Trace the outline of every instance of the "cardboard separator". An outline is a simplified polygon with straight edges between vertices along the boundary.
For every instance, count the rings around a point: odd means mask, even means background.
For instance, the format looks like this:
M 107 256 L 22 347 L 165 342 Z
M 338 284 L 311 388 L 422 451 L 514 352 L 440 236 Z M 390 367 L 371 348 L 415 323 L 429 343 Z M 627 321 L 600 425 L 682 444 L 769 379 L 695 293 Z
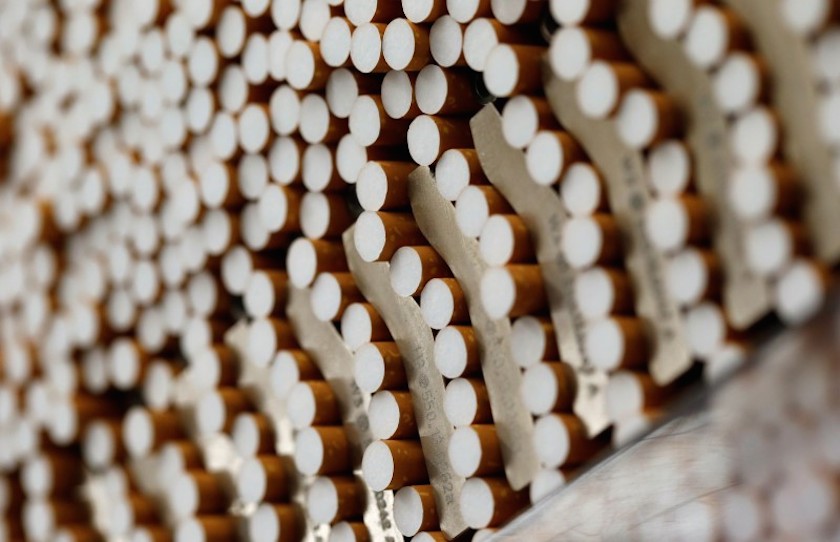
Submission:
M 481 280 L 488 267 L 480 255 L 477 241 L 463 235 L 457 225 L 454 206 L 438 192 L 435 180 L 428 167 L 420 167 L 409 176 L 409 198 L 415 219 L 424 236 L 447 264 L 463 290 L 467 302 L 471 324 L 478 340 L 483 377 L 487 390 L 495 427 L 501 446 L 507 480 L 515 491 L 521 489 L 530 483 L 540 467 L 533 443 L 533 419 L 520 398 L 522 374 L 512 357 L 510 341 L 511 326 L 509 318 L 494 320 L 486 314 L 481 299 Z
M 816 126 L 820 113 L 818 91 L 813 60 L 806 41 L 796 36 L 783 21 L 778 0 L 723 0 L 738 13 L 752 33 L 757 50 L 768 64 L 772 80 L 771 93 L 773 103 L 781 118 L 785 135 L 783 142 L 784 156 L 794 167 L 806 186 L 805 217 L 812 237 L 815 254 L 828 265 L 840 263 L 840 201 L 840 186 L 835 182 L 831 146 L 820 135 Z
M 550 312 L 562 360 L 573 368 L 577 382 L 577 391 L 573 407 L 575 413 L 585 425 L 589 436 L 595 437 L 609 427 L 610 421 L 606 411 L 605 393 L 608 376 L 605 372 L 594 367 L 587 358 L 584 348 L 586 322 L 576 303 L 573 286 L 576 273 L 566 262 L 562 252 L 562 229 L 567 217 L 558 194 L 551 188 L 538 185 L 528 174 L 523 152 L 507 144 L 503 137 L 501 116 L 493 105 L 487 105 L 471 119 L 472 135 L 479 159 L 487 179 L 504 197 L 528 227 L 535 249 L 550 307 Z M 522 190 L 524 184 L 528 189 Z
M 384 262 L 365 263 L 356 250 L 353 238 L 354 226 L 343 234 L 343 241 L 349 269 L 353 275 L 359 290 L 375 308 L 385 323 L 402 356 L 410 391 L 412 396 L 415 416 L 431 485 L 434 491 L 442 531 L 452 538 L 468 529 L 460 511 L 460 493 L 465 480 L 453 471 L 448 459 L 448 444 L 454 431 L 443 410 L 444 382 L 433 361 L 434 340 L 431 330 L 424 321 L 418 305 L 412 298 L 402 298 L 393 291 L 390 284 L 389 264 Z
M 695 67 L 686 55 L 680 40 L 662 40 L 653 31 L 647 15 L 650 0 L 635 0 L 626 3 L 618 16 L 619 29 L 624 42 L 644 69 L 659 83 L 686 114 L 686 140 L 691 150 L 693 166 L 693 177 L 702 196 L 711 203 L 714 222 L 713 243 L 723 265 L 724 274 L 723 303 L 730 322 L 736 329 L 745 329 L 772 312 L 772 301 L 768 281 L 752 272 L 746 260 L 744 249 L 745 226 L 734 214 L 727 198 L 734 160 L 727 118 L 717 105 L 710 76 L 704 71 Z
M 341 408 L 344 425 L 348 432 L 348 436 L 354 448 L 354 474 L 361 479 L 360 461 L 366 447 L 373 441 L 367 410 L 371 396 L 362 392 L 355 383 L 353 372 L 354 358 L 331 322 L 323 322 L 317 319 L 311 309 L 309 290 L 290 287 L 287 314 L 302 349 L 311 357 L 334 392 Z M 394 522 L 393 510 L 394 492 L 389 490 L 375 492 L 366 486 L 367 502 L 364 518 L 372 539 L 393 542 L 403 539 Z
M 545 93 L 551 107 L 560 124 L 577 140 L 604 177 L 611 210 L 622 233 L 625 265 L 634 288 L 636 313 L 646 322 L 651 350 L 648 368 L 653 378 L 660 387 L 671 383 L 688 370 L 694 362 L 686 340 L 680 308 L 666 290 L 665 259 L 652 245 L 645 232 L 646 211 L 652 199 L 646 180 L 642 152 L 627 147 L 620 139 L 612 119 L 598 120 L 587 118 L 578 107 L 574 83 L 563 81 L 555 77 L 549 65 L 544 65 Z

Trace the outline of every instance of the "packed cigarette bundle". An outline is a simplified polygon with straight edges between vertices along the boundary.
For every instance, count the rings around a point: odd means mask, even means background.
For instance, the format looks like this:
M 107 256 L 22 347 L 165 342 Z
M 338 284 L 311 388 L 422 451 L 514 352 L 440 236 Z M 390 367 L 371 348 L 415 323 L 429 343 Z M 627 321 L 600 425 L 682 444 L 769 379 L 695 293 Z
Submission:
M 483 539 L 584 472 L 606 453 L 644 434 L 702 381 L 716 382 L 742 364 L 768 331 L 807 322 L 827 299 L 840 255 L 840 4 L 835 0 L 371 0 L 0 0 L 0 518 L 0 539 L 145 541 Z M 825 533 L 837 514 L 834 491 L 813 474 L 837 470 L 827 455 L 803 472 L 787 472 L 777 494 L 744 460 L 739 475 L 752 487 L 728 496 L 718 533 L 736 540 L 766 535 L 758 508 L 784 515 L 774 534 Z M 802 392 L 770 425 L 794 432 L 798 426 L 837 428 L 830 405 Z M 817 495 L 822 515 L 788 511 L 804 493 Z

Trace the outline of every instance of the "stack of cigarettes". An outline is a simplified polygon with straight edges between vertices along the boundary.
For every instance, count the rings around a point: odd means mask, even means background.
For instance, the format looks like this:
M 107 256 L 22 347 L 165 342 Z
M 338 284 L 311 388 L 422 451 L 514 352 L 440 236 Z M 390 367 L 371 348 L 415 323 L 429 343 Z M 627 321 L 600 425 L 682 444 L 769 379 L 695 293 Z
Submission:
M 0 0 L 0 539 L 169 541 L 440 540 L 490 537 L 515 516 L 577 476 L 599 455 L 642 434 L 700 380 L 717 381 L 742 364 L 768 326 L 802 324 L 817 312 L 829 294 L 840 250 L 840 3 L 836 0 L 435 0 Z M 721 532 L 736 540 L 768 534 L 753 521 L 759 501 L 779 515 L 778 533 L 825 533 L 836 515 L 834 488 L 815 480 L 812 471 L 787 473 L 776 496 L 732 495 Z M 803 393 L 780 426 L 837 426 L 829 404 Z M 824 515 L 795 507 L 801 496 L 815 496 Z M 831 461 L 834 444 L 821 432 L 820 451 Z M 767 436 L 738 436 L 748 448 Z

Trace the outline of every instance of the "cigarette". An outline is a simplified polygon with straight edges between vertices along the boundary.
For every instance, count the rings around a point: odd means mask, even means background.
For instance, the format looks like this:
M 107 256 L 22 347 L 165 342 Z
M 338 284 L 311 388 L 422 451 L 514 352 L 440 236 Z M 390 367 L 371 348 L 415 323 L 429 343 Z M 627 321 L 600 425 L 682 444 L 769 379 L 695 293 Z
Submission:
M 204 395 L 195 406 L 194 417 L 194 423 L 199 434 L 206 435 L 223 432 L 230 433 L 233 422 L 238 414 L 252 410 L 252 405 L 245 392 L 238 388 L 227 387 L 229 388 L 219 388 Z
M 220 481 L 215 474 L 202 470 L 193 470 L 184 472 L 173 479 L 167 489 L 169 506 L 177 518 L 185 518 L 195 515 L 222 513 L 228 508 L 229 500 Z
M 340 330 L 345 343 L 354 352 L 363 345 L 375 341 L 390 340 L 390 334 L 384 322 L 374 307 L 367 303 L 355 303 L 348 306 L 341 318 Z
M 363 301 L 362 297 L 355 284 L 353 276 L 349 273 L 321 273 L 312 284 L 310 303 L 317 318 L 323 322 L 338 321 L 341 317 L 344 311 L 351 303 Z
M 71 497 L 73 492 L 83 480 L 83 466 L 78 457 L 46 451 L 27 459 L 21 466 L 20 482 L 24 492 L 29 499 L 44 498 L 62 498 Z
M 771 218 L 748 227 L 744 239 L 744 247 L 747 263 L 752 270 L 761 276 L 770 276 L 781 271 L 786 264 L 796 255 L 801 255 L 805 253 L 807 248 L 807 238 L 803 226 L 797 223 L 778 218 Z
M 87 504 L 81 501 L 69 500 L 58 500 L 28 499 L 24 505 L 21 513 L 23 529 L 28 538 L 41 540 L 45 540 L 56 528 L 76 524 L 89 522 L 90 514 Z
M 408 125 L 408 119 L 395 119 L 387 114 L 381 97 L 373 95 L 362 95 L 357 98 L 353 106 L 349 119 L 349 128 L 351 133 L 360 145 L 367 147 L 376 145 L 381 146 L 391 146 L 400 144 L 404 141 Z
M 320 425 L 332 425 L 341 423 L 341 411 L 336 397 L 329 382 L 314 380 L 297 383 L 291 390 L 287 400 L 287 414 L 295 429 L 301 429 L 305 427 Z
M 369 408 L 369 416 L 372 436 L 377 439 L 405 439 L 417 436 L 417 426 L 415 421 L 411 394 L 406 391 L 379 391 L 372 396 Z
M 610 0 L 573 0 L 568 2 L 561 0 L 550 0 L 549 5 L 550 11 L 552 16 L 557 23 L 562 26 L 587 26 L 595 24 L 607 22 L 615 16 L 616 12 L 616 5 Z
M 266 415 L 259 413 L 242 413 L 237 416 L 232 426 L 231 433 L 233 444 L 240 456 L 247 457 L 270 454 L 276 451 L 276 436 L 272 422 Z
M 504 464 L 502 460 L 501 449 L 495 426 L 490 424 L 457 427 L 449 442 L 448 451 L 449 462 L 456 473 L 467 478 L 475 476 L 490 476 L 500 474 L 504 469 Z
M 478 238 L 484 226 L 491 215 L 498 214 L 514 214 L 510 206 L 500 192 L 494 187 L 490 185 L 471 185 L 464 188 L 459 195 L 455 203 L 455 218 L 461 232 L 468 237 Z
M 688 310 L 684 318 L 687 342 L 693 353 L 699 359 L 706 359 L 715 353 L 730 339 L 738 339 L 737 334 L 729 328 L 721 307 L 715 303 L 706 301 L 694 306 Z
M 430 53 L 436 64 L 442 67 L 463 66 L 467 64 L 464 55 L 464 28 L 450 15 L 443 15 L 435 19 L 429 31 Z
M 769 69 L 763 59 L 756 55 L 744 52 L 735 52 L 727 56 L 712 78 L 713 91 L 718 105 L 724 113 L 732 115 L 746 112 L 754 105 L 766 99 L 768 90 Z
M 621 259 L 621 237 L 614 216 L 604 213 L 598 213 L 590 216 L 575 217 L 567 221 L 563 227 L 562 252 L 571 267 L 581 270 L 596 265 L 608 265 L 618 263 Z
M 325 240 L 314 240 L 303 238 L 297 238 L 290 246 L 287 253 L 286 264 L 290 282 L 297 288 L 304 288 L 309 286 L 319 274 L 326 272 L 342 272 L 348 270 L 341 243 Z
M 593 365 L 604 370 L 639 367 L 647 363 L 649 348 L 644 321 L 634 316 L 613 316 L 590 323 L 587 327 L 584 348 Z
M 299 129 L 301 136 L 309 144 L 325 143 L 330 144 L 336 143 L 347 131 L 347 120 L 331 114 L 328 104 L 325 98 L 317 94 L 307 94 L 301 102 Z
M 204 464 L 204 457 L 201 450 L 193 441 L 184 439 L 185 440 L 172 440 L 161 446 L 158 458 L 159 463 L 158 470 L 160 479 L 168 483 L 172 482 L 171 477 L 184 471 L 200 470 Z
M 420 166 L 429 166 L 436 161 L 443 151 L 450 149 L 472 148 L 472 137 L 468 123 L 465 119 L 455 118 L 447 118 L 425 115 L 421 115 L 414 119 L 409 127 L 407 137 L 409 153 L 414 161 Z
M 148 525 L 160 522 L 156 501 L 152 498 L 139 492 L 131 492 L 128 496 L 119 503 L 117 508 L 124 507 L 124 512 L 115 514 L 126 522 L 125 529 L 119 529 L 123 532 L 128 531 L 128 527 L 132 524 L 137 525 Z
M 686 144 L 678 140 L 668 140 L 655 145 L 650 150 L 647 157 L 647 170 L 649 182 L 654 192 L 661 197 L 668 196 L 677 196 L 692 189 L 692 159 Z
M 252 251 L 256 252 L 279 249 L 288 244 L 290 236 L 289 233 L 280 231 L 271 233 L 261 220 L 258 203 L 249 203 L 244 208 L 240 216 L 240 222 L 242 238 L 245 247 Z
M 435 167 L 435 174 L 438 190 L 444 198 L 452 202 L 456 201 L 462 190 L 471 184 L 487 184 L 476 153 L 475 149 L 449 149 L 442 154 Z
M 719 257 L 713 251 L 689 247 L 679 252 L 667 260 L 666 275 L 667 285 L 669 294 L 682 305 L 687 306 L 696 304 L 703 300 L 716 300 L 720 299 L 723 277 L 723 273 Z
M 345 14 L 352 24 L 357 27 L 370 22 L 387 22 L 403 15 L 401 3 L 396 2 L 356 0 L 345 0 L 344 5 Z
M 815 314 L 824 304 L 825 297 L 830 284 L 830 278 L 824 266 L 816 261 L 805 259 L 796 259 L 783 273 L 776 283 L 774 297 L 777 310 L 782 320 L 790 324 L 796 324 L 806 321 Z
M 623 420 L 640 415 L 646 411 L 661 406 L 673 393 L 672 389 L 659 387 L 648 374 L 641 372 L 619 371 L 610 375 L 606 388 L 606 408 L 611 420 Z
M 444 397 L 444 411 L 451 424 L 456 427 L 462 427 L 492 423 L 492 415 L 486 387 L 482 379 L 455 378 L 447 384 Z
M 180 416 L 174 411 L 162 411 L 156 412 L 148 410 L 140 406 L 136 406 L 128 411 L 123 421 L 122 432 L 123 445 L 130 456 L 134 458 L 146 457 L 165 443 L 169 441 L 184 438 L 185 432 Z
M 295 437 L 295 447 L 294 458 L 296 469 L 306 476 L 316 475 L 331 475 L 347 472 L 352 469 L 350 445 L 345 428 L 341 426 L 331 427 L 307 427 L 299 431 Z
M 505 104 L 502 110 L 502 132 L 507 143 L 514 148 L 523 149 L 530 145 L 539 130 L 557 128 L 557 122 L 550 107 L 544 98 L 520 95 L 512 98 Z
M 142 349 L 136 341 L 126 338 L 121 338 L 112 343 L 108 352 L 108 365 L 111 381 L 117 389 L 125 390 L 137 386 L 143 378 L 150 359 L 146 351 Z
M 534 445 L 538 456 L 544 467 L 553 468 L 578 465 L 590 460 L 597 453 L 604 448 L 605 442 L 603 438 L 589 440 L 585 427 L 579 418 L 570 414 L 560 414 L 552 413 L 539 418 L 536 422 L 534 428 Z
M 289 542 L 300 540 L 303 532 L 303 515 L 298 505 L 290 504 L 278 504 L 262 503 L 249 518 L 247 527 L 249 539 L 255 542 L 266 542 L 270 541 Z
M 567 412 L 571 411 L 576 393 L 576 378 L 570 366 L 561 362 L 548 361 L 531 366 L 525 371 L 520 389 L 520 396 L 527 409 L 535 416 L 539 416 L 554 412 Z
M 521 368 L 526 369 L 544 360 L 549 361 L 559 359 L 557 340 L 553 325 L 549 319 L 528 315 L 516 319 L 511 325 L 511 352 L 514 360 Z
M 666 0 L 652 0 L 649 5 L 647 14 L 653 33 L 664 40 L 673 40 L 682 37 L 687 30 L 696 8 L 707 2 L 703 0 L 692 0 L 677 2 L 670 2 Z
M 103 419 L 92 423 L 86 428 L 81 445 L 83 458 L 86 466 L 93 471 L 101 471 L 111 466 L 114 462 L 123 460 L 126 452 L 121 435 L 121 423 L 117 420 L 107 420 Z
M 711 235 L 710 211 L 706 203 L 702 198 L 691 195 L 684 195 L 677 198 L 661 198 L 652 202 L 646 211 L 645 226 L 647 236 L 653 246 L 663 252 L 671 252 L 682 249 L 687 245 L 696 245 L 707 244 Z
M 223 210 L 218 209 L 207 212 L 202 221 L 201 227 L 204 243 L 204 248 L 209 256 L 216 258 L 223 257 L 229 249 L 241 241 L 239 230 L 239 218 Z
M 221 14 L 216 29 L 216 40 L 220 55 L 227 59 L 236 57 L 243 49 L 245 42 L 245 38 L 249 33 L 246 24 L 246 18 L 241 8 L 233 6 L 229 6 L 224 9 Z
M 243 302 L 246 313 L 253 318 L 266 318 L 272 316 L 280 316 L 284 314 L 287 301 L 288 274 L 281 271 L 257 271 L 252 274 L 245 292 Z
M 474 529 L 481 529 L 500 526 L 505 523 L 522 510 L 528 505 L 528 490 L 513 491 L 504 479 L 496 478 L 469 478 L 462 488 L 460 500 L 461 507 L 464 512 L 464 518 L 468 526 Z
M 488 218 L 483 227 L 479 239 L 479 248 L 484 261 L 489 265 L 498 267 L 513 263 L 523 263 L 534 261 L 535 255 L 527 227 L 521 218 L 517 215 L 510 215 L 494 214 Z
M 421 113 L 415 100 L 414 89 L 417 74 L 393 70 L 388 72 L 382 79 L 380 92 L 384 109 L 387 115 L 395 119 L 414 119 Z
M 298 91 L 287 85 L 283 84 L 278 86 L 273 92 L 269 101 L 270 115 L 273 129 L 282 137 L 275 139 L 274 147 L 278 146 L 281 141 L 296 141 L 290 138 L 299 129 L 301 101 L 303 92 Z
M 782 0 L 780 7 L 781 13 L 788 27 L 803 37 L 812 35 L 822 30 L 832 21 L 840 20 L 840 7 L 831 0 L 818 0 L 809 3 L 809 9 L 803 9 L 803 5 L 793 0 Z
M 374 441 L 365 450 L 362 461 L 362 476 L 369 487 L 374 491 L 382 491 L 386 489 L 396 490 L 409 485 L 428 483 L 428 477 L 422 447 L 419 441 L 401 440 L 388 440 L 384 441 Z
M 228 346 L 220 344 L 213 344 L 199 349 L 194 353 L 190 361 L 191 368 L 202 377 L 208 388 L 212 388 L 220 386 L 236 386 L 239 378 L 240 366 L 237 356 Z
M 395 210 L 403 209 L 409 207 L 408 190 L 408 177 L 415 169 L 414 165 L 406 162 L 372 161 L 366 164 L 360 172 L 356 184 L 356 196 L 365 211 Z
M 577 102 L 584 114 L 593 119 L 599 120 L 609 117 L 618 110 L 619 106 L 628 92 L 636 88 L 643 88 L 651 86 L 649 80 L 642 70 L 636 65 L 628 62 L 621 62 L 596 60 L 584 71 L 576 89 Z
M 745 165 L 763 165 L 773 160 L 780 153 L 781 128 L 777 113 L 760 105 L 734 119 L 730 131 L 732 151 L 738 161 Z
M 428 27 L 412 23 L 402 18 L 395 18 L 388 23 L 382 38 L 382 54 L 388 66 L 394 70 L 414 72 L 418 71 L 428 64 L 431 59 Z
M 353 219 L 348 209 L 345 199 L 340 194 L 331 194 L 308 192 L 302 197 L 299 213 L 302 233 L 310 239 L 336 238 L 352 224 Z
M 269 371 L 269 376 L 271 388 L 279 399 L 286 400 L 290 391 L 299 381 L 324 380 L 317 366 L 303 350 L 281 350 L 275 355 Z
M 581 312 L 586 319 L 591 321 L 608 316 L 612 314 L 627 315 L 632 313 L 634 300 L 632 293 L 632 288 L 628 274 L 623 270 L 604 267 L 593 267 L 580 273 L 575 277 L 573 286 L 575 299 Z
M 382 73 L 388 71 L 389 67 L 382 54 L 383 44 L 383 37 L 387 24 L 366 22 L 358 26 L 353 30 L 350 55 L 353 65 L 358 71 L 365 74 L 372 73 Z
M 375 212 L 365 211 L 357 218 L 354 234 L 354 245 L 365 262 L 386 261 L 393 257 L 394 253 L 402 246 L 425 245 L 426 241 L 410 214 L 387 212 Z
M 257 153 L 268 147 L 273 137 L 270 127 L 269 106 L 265 104 L 252 103 L 245 106 L 244 110 L 240 114 L 237 120 L 237 137 L 239 145 L 244 152 L 251 153 Z
M 362 168 L 369 160 L 385 160 L 394 158 L 393 149 L 389 147 L 371 147 L 367 148 L 359 144 L 351 134 L 346 134 L 340 141 L 336 150 L 336 162 L 339 174 L 344 181 L 349 184 L 355 183 Z
M 698 7 L 695 11 L 683 40 L 684 49 L 690 61 L 700 69 L 709 70 L 719 65 L 729 52 L 748 48 L 750 41 L 749 32 L 736 13 L 731 9 L 719 5 L 707 4 Z
M 540 3 L 536 3 L 524 0 L 491 0 L 491 11 L 494 17 L 501 23 L 505 25 L 512 25 L 537 22 L 542 15 L 543 11 L 543 7 Z
M 403 297 L 415 296 L 421 293 L 426 284 L 433 278 L 452 276 L 449 268 L 440 256 L 432 247 L 423 246 L 415 247 L 401 247 L 394 254 L 390 261 L 389 269 L 391 286 L 396 293 Z
M 467 0 L 463 1 L 455 0 L 447 0 L 447 11 L 458 23 L 466 24 L 478 17 L 487 17 L 491 15 L 491 9 L 490 0 Z
M 446 0 L 402 0 L 402 10 L 405 16 L 410 22 L 418 24 L 423 23 L 431 23 L 446 15 Z
M 286 459 L 276 455 L 264 455 L 245 459 L 237 473 L 235 479 L 236 492 L 239 498 L 243 503 L 273 502 L 280 502 L 288 498 L 290 491 L 290 481 Z
M 363 345 L 356 350 L 354 357 L 354 380 L 362 392 L 372 394 L 381 390 L 394 390 L 405 389 L 407 385 L 407 379 L 402 358 L 395 342 L 378 342 Z
M 344 477 L 322 477 L 317 478 L 308 489 L 306 497 L 306 508 L 310 518 L 317 524 L 326 524 L 344 520 L 352 520 L 361 519 L 365 506 L 365 493 L 364 488 L 358 479 L 352 476 Z
M 177 542 L 185 542 L 191 540 L 203 540 L 206 542 L 223 542 L 236 539 L 239 535 L 238 517 L 230 515 L 200 515 L 198 516 L 185 519 L 176 525 L 174 532 L 174 540 Z
M 194 41 L 187 60 L 187 69 L 191 82 L 198 87 L 208 87 L 215 81 L 218 75 L 218 66 L 219 62 L 218 53 L 214 44 L 210 38 L 203 36 L 199 36 Z
M 487 58 L 492 50 L 500 43 L 513 44 L 525 44 L 533 42 L 533 36 L 516 28 L 509 27 L 492 18 L 482 17 L 458 22 L 469 23 L 463 33 L 463 55 L 465 63 L 476 72 L 481 72 L 485 70 Z M 453 14 L 454 19 L 458 18 Z
M 529 491 L 529 495 L 532 505 L 539 502 L 549 495 L 554 494 L 562 487 L 566 485 L 567 480 L 563 471 L 557 469 L 545 468 L 541 468 L 534 477 L 530 485 Z
M 214 274 L 208 271 L 204 271 L 192 276 L 187 284 L 187 298 L 190 308 L 197 314 L 203 317 L 211 318 L 216 317 L 224 317 L 228 315 L 230 310 L 229 300 L 226 296 L 222 295 L 222 285 L 219 280 Z
M 481 281 L 481 297 L 483 305 L 488 314 L 491 318 L 498 319 L 509 316 L 515 317 L 542 312 L 545 308 L 545 301 L 543 281 L 540 266 L 533 264 L 518 264 L 505 267 L 491 268 L 486 271 Z
M 663 92 L 637 89 L 626 92 L 616 115 L 617 133 L 625 144 L 634 149 L 642 149 L 667 139 L 681 134 L 683 126 L 679 108 L 670 96 Z
M 414 537 L 418 532 L 431 530 L 439 528 L 439 520 L 433 487 L 429 485 L 406 486 L 394 494 L 394 520 L 398 529 L 403 536 Z
M 131 534 L 133 542 L 170 542 L 172 539 L 172 535 L 171 531 L 168 527 L 160 525 L 147 525 L 145 526 L 137 526 L 132 529 Z M 90 538 L 91 542 L 95 542 L 101 535 L 97 532 L 96 537 Z
M 224 341 L 224 335 L 228 329 L 228 325 L 226 322 L 217 320 L 210 320 L 198 317 L 192 317 L 187 323 L 179 341 L 179 346 L 184 356 L 190 359 L 207 347 L 220 342 Z
M 801 190 L 795 174 L 788 166 L 777 163 L 772 163 L 738 168 L 734 171 L 730 185 L 728 197 L 733 212 L 741 219 L 745 221 L 754 221 L 769 218 L 774 215 L 792 215 L 801 199 Z
M 444 69 L 439 66 L 432 64 L 424 67 L 420 70 L 415 83 L 416 102 L 421 112 L 428 115 L 449 115 L 472 114 L 477 110 L 478 105 L 476 99 L 475 84 L 473 75 L 466 71 L 455 69 Z
M 54 531 L 53 540 L 60 541 L 87 542 L 96 542 L 101 540 L 101 533 L 94 527 L 86 525 L 69 525 L 58 528 Z M 7 522 L 4 527 L 6 528 L 6 536 L 12 538 L 16 535 L 15 528 L 9 529 L 9 525 Z M 22 531 L 19 536 L 23 536 Z
M 350 66 L 350 55 L 352 39 L 352 29 L 348 20 L 341 16 L 331 17 L 324 27 L 320 42 L 320 49 L 321 55 L 327 65 L 333 68 L 344 68 Z
M 412 540 L 416 542 L 446 542 L 448 539 L 446 535 L 441 531 L 426 531 L 418 533 Z
M 502 43 L 493 47 L 486 58 L 483 74 L 483 80 L 488 91 L 496 97 L 507 97 L 517 94 L 528 94 L 537 92 L 542 86 L 541 60 L 545 51 L 544 47 L 529 45 L 513 45 Z
M 456 278 L 435 278 L 428 281 L 421 293 L 420 300 L 420 309 L 426 323 L 434 330 L 440 330 L 451 324 L 463 324 L 469 322 L 469 314 L 464 293 Z
M 286 80 L 293 89 L 315 91 L 324 89 L 331 69 L 320 56 L 319 44 L 296 39 L 289 47 L 286 56 Z

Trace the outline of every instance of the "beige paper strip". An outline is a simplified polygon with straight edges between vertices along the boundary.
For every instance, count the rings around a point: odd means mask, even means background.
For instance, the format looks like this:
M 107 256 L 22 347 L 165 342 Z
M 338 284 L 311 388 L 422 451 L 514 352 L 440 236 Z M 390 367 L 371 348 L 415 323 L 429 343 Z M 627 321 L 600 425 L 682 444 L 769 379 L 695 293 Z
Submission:
M 518 490 L 530 484 L 539 466 L 533 443 L 533 419 L 519 398 L 522 378 L 521 371 L 512 358 L 510 342 L 511 325 L 508 318 L 493 320 L 485 313 L 481 299 L 481 278 L 488 267 L 480 255 L 477 241 L 461 234 L 457 224 L 453 205 L 439 194 L 429 168 L 423 167 L 414 170 L 409 179 L 409 196 L 415 219 L 424 236 L 446 262 L 463 290 L 468 306 L 471 323 L 479 343 L 483 377 L 488 393 L 494 423 L 500 441 L 507 479 L 513 489 Z
M 287 315 L 295 331 L 300 346 L 310 356 L 332 388 L 340 404 L 345 427 L 355 450 L 354 469 L 356 476 L 361 477 L 360 462 L 364 450 L 373 441 L 367 411 L 371 396 L 362 392 L 356 384 L 353 375 L 353 357 L 331 322 L 322 322 L 312 313 L 309 290 L 290 287 Z M 389 490 L 375 492 L 366 486 L 367 502 L 364 518 L 372 539 L 393 542 L 403 538 L 396 527 L 393 514 L 394 492 Z
M 704 71 L 697 69 L 687 57 L 680 41 L 660 39 L 652 30 L 647 16 L 649 0 L 634 0 L 626 3 L 624 9 L 619 11 L 619 26 L 624 42 L 648 73 L 652 75 L 687 114 L 687 141 L 691 149 L 695 168 L 694 175 L 699 190 L 707 201 L 712 202 L 715 221 L 714 246 L 722 261 L 726 277 L 723 294 L 724 304 L 729 320 L 735 328 L 743 329 L 753 324 L 771 311 L 771 300 L 768 282 L 750 271 L 744 256 L 743 244 L 744 228 L 732 211 L 727 198 L 728 188 L 734 161 L 726 117 L 716 104 L 709 75 Z
M 650 243 L 645 232 L 645 213 L 650 202 L 641 153 L 625 146 L 620 140 L 611 120 L 595 120 L 587 118 L 578 108 L 574 84 L 559 80 L 552 75 L 550 67 L 545 65 L 546 95 L 557 119 L 578 141 L 602 173 L 608 186 L 608 196 L 611 209 L 624 236 L 625 264 L 634 286 L 637 314 L 644 319 L 649 329 L 652 351 L 649 367 L 651 375 L 659 385 L 670 384 L 694 364 L 684 336 L 683 324 L 678 306 L 666 291 L 664 258 Z
M 530 178 L 523 153 L 507 144 L 502 133 L 501 117 L 493 105 L 486 105 L 471 121 L 472 134 L 480 162 L 487 178 L 502 194 L 526 224 L 531 234 L 542 273 L 561 358 L 574 369 L 577 380 L 577 393 L 574 404 L 574 412 L 585 424 L 590 437 L 596 436 L 609 426 L 610 421 L 606 411 L 605 390 L 608 378 L 606 373 L 594 367 L 587 358 L 583 347 L 586 323 L 576 303 L 573 291 L 574 272 L 565 260 L 561 247 L 561 231 L 567 217 L 558 194 L 550 188 L 541 186 Z
M 796 36 L 783 21 L 778 0 L 723 0 L 739 13 L 750 30 L 758 50 L 771 69 L 773 103 L 781 117 L 785 134 L 783 142 L 785 158 L 794 166 L 806 185 L 805 213 L 817 256 L 830 265 L 837 264 L 840 258 L 840 188 L 834 181 L 831 148 L 819 135 L 817 125 L 819 114 L 818 86 L 815 80 L 814 69 L 807 41 Z
M 395 294 L 390 285 L 389 264 L 380 262 L 366 263 L 357 253 L 353 238 L 354 227 L 343 234 L 344 246 L 349 268 L 355 279 L 358 289 L 376 309 L 384 321 L 402 356 L 414 407 L 416 420 L 431 484 L 434 490 L 442 530 L 450 537 L 458 535 L 467 528 L 460 511 L 460 494 L 464 479 L 453 472 L 448 459 L 448 444 L 454 430 L 447 420 L 443 409 L 444 387 L 443 379 L 433 362 L 433 338 L 431 330 L 426 324 L 416 302 L 411 298 L 402 298 Z

